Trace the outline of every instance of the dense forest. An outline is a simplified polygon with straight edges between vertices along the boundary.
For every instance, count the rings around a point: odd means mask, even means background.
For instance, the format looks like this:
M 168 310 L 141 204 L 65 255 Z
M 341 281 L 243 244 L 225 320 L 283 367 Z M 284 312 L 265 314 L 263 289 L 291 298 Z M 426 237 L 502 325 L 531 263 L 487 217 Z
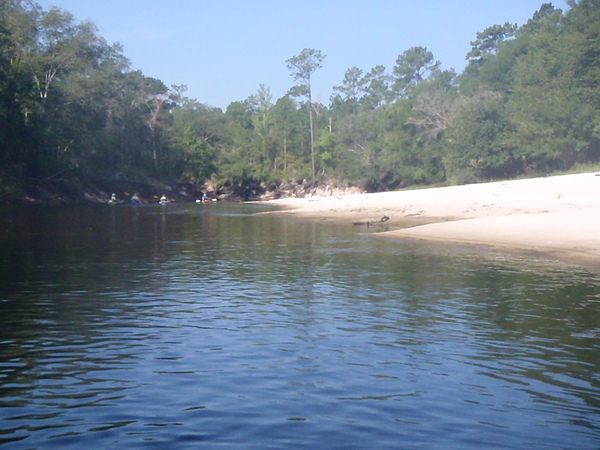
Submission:
M 290 70 L 290 89 L 284 97 L 273 100 L 269 87 L 262 85 L 249 98 L 231 103 L 224 111 L 185 96 L 186 86 L 171 86 L 131 69 L 120 45 L 107 43 L 92 23 L 77 22 L 69 12 L 59 9 L 44 10 L 32 0 L 0 0 L 0 191 L 4 197 L 24 197 L 28 186 L 95 186 L 101 192 L 158 183 L 205 188 L 207 179 L 214 194 L 224 193 L 247 199 L 294 184 L 355 186 L 368 191 L 383 191 L 418 185 L 458 184 L 589 168 L 600 161 L 600 0 L 571 0 L 566 13 L 545 2 L 525 25 L 504 24 L 491 26 L 476 34 L 463 73 L 443 69 L 432 53 L 423 47 L 408 48 L 399 55 L 395 67 L 349 68 L 327 105 L 311 100 L 311 82 L 327 58 L 317 49 L 306 49 L 284 62 Z

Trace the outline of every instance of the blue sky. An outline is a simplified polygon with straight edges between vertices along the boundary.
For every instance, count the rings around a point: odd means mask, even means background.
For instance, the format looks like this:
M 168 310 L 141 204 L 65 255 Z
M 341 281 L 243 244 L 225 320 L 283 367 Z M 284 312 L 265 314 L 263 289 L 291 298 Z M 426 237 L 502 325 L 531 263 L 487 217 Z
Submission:
M 540 7 L 545 0 L 219 0 L 36 0 L 46 11 L 53 5 L 71 12 L 77 21 L 92 21 L 98 28 L 99 32 L 109 43 L 120 42 L 133 70 L 140 70 L 147 76 L 161 79 L 167 86 L 184 84 L 188 86 L 187 96 L 209 105 L 225 109 L 230 102 L 244 100 L 256 92 L 261 84 L 270 88 L 274 101 L 284 95 L 294 83 L 285 61 L 307 48 L 319 49 L 326 57 L 321 68 L 313 74 L 313 99 L 328 105 L 333 86 L 341 84 L 346 70 L 355 66 L 367 72 L 376 65 L 384 65 L 390 73 L 398 56 L 413 46 L 425 46 L 442 64 L 443 69 L 453 68 L 460 73 L 465 67 L 465 57 L 477 33 L 494 24 L 513 23 L 523 25 Z M 556 8 L 567 10 L 566 0 L 552 1 Z

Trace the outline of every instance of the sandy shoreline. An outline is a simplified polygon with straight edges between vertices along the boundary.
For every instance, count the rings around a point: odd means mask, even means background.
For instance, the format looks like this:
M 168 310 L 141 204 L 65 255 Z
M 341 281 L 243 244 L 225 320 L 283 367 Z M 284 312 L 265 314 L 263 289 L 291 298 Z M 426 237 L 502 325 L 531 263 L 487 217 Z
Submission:
M 514 250 L 533 251 L 550 257 L 600 265 L 600 173 L 579 174 L 438 188 L 369 194 L 272 200 L 267 203 L 281 208 L 277 214 L 298 214 L 306 217 L 347 222 L 379 222 L 384 215 L 390 219 L 385 222 L 386 231 L 379 236 L 412 239 L 422 239 L 499 247 Z

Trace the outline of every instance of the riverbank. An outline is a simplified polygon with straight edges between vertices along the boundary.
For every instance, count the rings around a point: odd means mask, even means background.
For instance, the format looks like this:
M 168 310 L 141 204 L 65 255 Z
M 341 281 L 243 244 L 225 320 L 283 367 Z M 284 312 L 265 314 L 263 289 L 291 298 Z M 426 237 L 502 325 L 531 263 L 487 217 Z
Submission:
M 113 192 L 119 201 L 128 202 L 133 193 L 137 192 L 144 203 L 158 202 L 159 198 L 164 195 L 173 200 L 184 202 L 193 202 L 207 192 L 206 186 L 192 184 L 146 179 L 129 179 L 113 174 L 92 178 L 81 175 L 40 179 L 12 173 L 8 171 L 0 171 L 0 206 L 21 205 L 51 205 L 75 203 L 108 203 Z
M 541 254 L 554 258 L 600 264 L 600 173 L 579 174 L 405 191 L 337 196 L 281 199 L 267 202 L 282 209 L 278 213 L 300 215 L 317 219 L 380 226 L 382 236 L 405 239 L 419 239 L 498 247 Z

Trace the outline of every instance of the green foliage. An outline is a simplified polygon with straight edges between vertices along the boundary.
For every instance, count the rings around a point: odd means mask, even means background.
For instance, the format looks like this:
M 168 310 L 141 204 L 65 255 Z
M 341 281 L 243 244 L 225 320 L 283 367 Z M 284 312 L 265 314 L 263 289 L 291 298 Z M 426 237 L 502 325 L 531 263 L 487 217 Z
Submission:
M 362 77 L 363 71 L 357 67 L 352 67 L 346 71 L 343 82 L 341 86 L 334 86 L 332 90 L 339 92 L 345 100 L 356 102 L 364 89 L 364 85 L 366 80 Z
M 326 58 L 319 50 L 307 49 L 285 62 L 295 83 L 284 97 L 274 100 L 265 84 L 246 100 L 230 103 L 225 112 L 184 97 L 185 86 L 166 87 L 163 82 L 129 69 L 129 62 L 118 45 L 108 45 L 91 23 L 76 23 L 71 13 L 55 8 L 46 11 L 31 1 L 0 1 L 0 159 L 4 171 L 40 178 L 146 177 L 200 183 L 210 178 L 242 199 L 258 195 L 267 187 L 286 182 L 332 177 L 374 191 L 445 182 L 461 183 L 596 166 L 600 159 L 600 3 L 596 0 L 570 2 L 571 9 L 564 13 L 545 2 L 527 23 L 518 29 L 514 24 L 493 25 L 478 33 L 467 56 L 469 64 L 462 74 L 443 69 L 428 49 L 416 45 L 400 54 L 390 72 L 380 64 L 367 71 L 356 66 L 348 69 L 327 105 L 312 101 L 311 79 Z
M 510 142 L 511 125 L 506 113 L 502 97 L 497 93 L 489 91 L 484 91 L 471 98 L 463 99 L 447 132 L 447 152 L 445 156 L 445 163 L 448 177 L 453 181 L 459 183 L 481 179 L 503 178 L 508 177 L 513 173 L 517 165 Z
M 407 89 L 412 85 L 418 84 L 423 81 L 427 73 L 437 67 L 437 63 L 434 63 L 433 54 L 424 47 L 412 47 L 399 56 L 396 61 L 396 65 L 393 70 L 394 81 L 392 87 L 393 91 L 398 95 L 402 96 L 407 94 Z
M 224 138 L 222 135 L 225 122 L 225 118 L 221 110 L 213 108 L 192 101 L 186 103 L 173 111 L 173 128 L 171 134 L 171 152 L 173 160 L 172 167 L 178 169 L 178 177 L 189 181 L 202 183 L 216 171 L 217 163 L 216 159 Z
M 393 96 L 389 86 L 392 80 L 392 76 L 385 73 L 385 67 L 381 65 L 376 65 L 370 72 L 366 74 L 362 81 L 364 93 L 360 100 L 360 104 L 370 110 L 378 108 L 382 106 Z
M 514 81 L 508 109 L 516 130 L 514 141 L 522 156 L 527 171 L 540 172 L 555 170 L 566 170 L 578 162 L 592 161 L 598 157 L 598 135 L 595 126 L 599 120 L 600 68 L 600 8 L 597 2 L 583 0 L 566 17 L 559 26 L 560 18 L 554 11 L 547 7 L 538 15 L 536 21 L 527 24 L 535 31 L 527 37 L 530 48 L 527 57 L 518 58 L 514 67 Z
M 503 25 L 493 25 L 487 28 L 483 31 L 476 34 L 477 39 L 471 42 L 472 47 L 471 51 L 467 54 L 466 58 L 472 61 L 481 61 L 492 55 L 498 54 L 501 44 L 504 40 L 514 36 L 517 26 L 507 22 Z

